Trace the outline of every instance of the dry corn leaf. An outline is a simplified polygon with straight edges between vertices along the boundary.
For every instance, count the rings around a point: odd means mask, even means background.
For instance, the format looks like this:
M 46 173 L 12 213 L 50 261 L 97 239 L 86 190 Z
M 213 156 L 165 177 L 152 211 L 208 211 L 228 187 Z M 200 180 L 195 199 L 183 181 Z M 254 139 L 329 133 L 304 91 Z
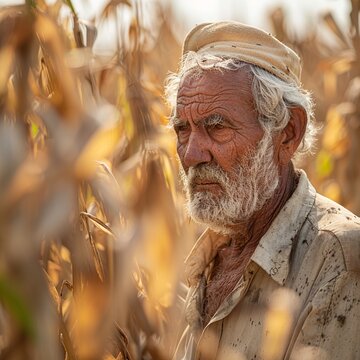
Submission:
M 323 20 L 326 25 L 337 38 L 341 41 L 344 46 L 348 47 L 349 44 L 347 38 L 337 23 L 333 16 L 330 12 L 328 12 L 324 15 L 323 16 Z
M 60 252 L 60 256 L 63 262 L 64 261 L 70 263 L 71 263 L 71 255 L 69 251 L 66 247 L 62 246 L 61 247 Z
M 87 217 L 96 227 L 100 229 L 104 232 L 112 236 L 114 236 L 114 234 L 110 227 L 104 223 L 104 222 L 93 215 L 89 213 L 83 212 L 79 213 L 83 216 Z
M 93 61 L 93 57 L 92 52 L 90 48 L 74 48 L 69 51 L 66 55 L 65 59 L 67 66 L 75 71 L 75 70 L 80 71 L 88 70 L 91 62 Z
M 168 155 L 163 151 L 160 156 L 160 161 L 161 167 L 163 170 L 166 188 L 167 188 L 172 196 L 173 202 L 177 198 L 176 189 L 177 183 L 176 185 L 175 176 L 175 170 L 173 167 Z
M 48 284 L 50 294 L 55 304 L 57 309 L 60 309 L 60 305 L 61 301 L 60 297 L 57 291 L 55 286 L 57 283 L 58 278 L 55 278 L 55 279 L 49 274 L 45 271 L 44 271 L 46 279 L 47 279 L 47 286 Z M 54 264 L 53 262 L 52 264 Z
M 52 18 L 57 19 L 59 18 L 61 9 L 63 5 L 63 0 L 57 0 L 50 6 L 48 6 L 48 9 L 47 9 Z M 37 4 L 38 6 L 38 2 L 37 0 Z
M 276 360 L 283 357 L 290 334 L 295 314 L 299 306 L 299 299 L 296 293 L 292 289 L 280 288 L 282 289 L 275 290 L 271 296 L 269 307 L 266 313 L 262 348 L 262 352 L 264 360 Z
M 348 88 L 346 92 L 346 98 L 353 103 L 353 107 L 356 111 L 358 104 L 358 99 L 360 95 L 360 76 L 356 76 L 355 78 L 351 79 L 351 80 L 348 85 Z
M 107 18 L 116 12 L 117 7 L 120 5 L 124 5 L 130 7 L 132 7 L 130 0 L 110 0 L 106 5 L 103 10 L 101 16 L 101 17 L 106 19 Z
M 109 317 L 110 313 L 109 308 L 110 301 L 109 292 L 105 285 L 94 278 L 87 278 L 86 284 L 75 300 L 73 309 L 70 314 L 70 322 L 72 325 L 72 338 L 74 342 L 74 346 L 77 350 L 78 358 L 86 360 L 89 359 L 101 359 L 106 347 L 107 333 L 111 324 Z
M 92 48 L 94 44 L 97 37 L 97 29 L 93 22 L 81 19 L 82 20 L 79 20 L 80 29 L 83 31 L 84 45 L 89 48 Z
M 98 164 L 101 168 L 108 176 L 113 184 L 115 188 L 118 188 L 119 186 L 117 181 L 111 169 L 111 164 L 106 162 L 107 161 L 97 161 Z
M 47 264 L 47 272 L 46 270 L 47 275 L 51 281 L 51 283 L 55 286 L 57 286 L 59 284 L 60 280 L 61 266 L 59 263 L 55 263 L 54 261 L 49 260 Z
M 13 178 L 18 171 L 20 166 L 25 160 L 27 148 L 25 138 L 25 134 L 18 124 L 12 124 L 1 122 L 0 125 L 0 193 L 6 191 L 10 185 Z
M 34 3 L 36 7 L 37 10 L 41 10 L 43 12 L 49 11 L 50 9 L 50 8 L 45 1 L 46 0 L 36 0 L 36 3 L 34 0 Z M 52 5 L 51 8 L 56 8 L 56 7 L 55 3 L 53 7 Z
M 337 87 L 337 74 L 333 71 L 331 69 L 329 70 L 324 72 L 323 75 L 323 83 L 325 95 L 330 98 L 332 98 L 336 95 Z
M 85 226 L 89 242 L 90 242 L 92 253 L 96 271 L 99 278 L 102 282 L 103 282 L 105 278 L 104 275 L 104 268 L 103 263 L 96 245 L 96 242 L 93 235 L 89 225 L 89 220 L 87 216 L 83 216 L 83 219 Z
M 45 171 L 47 163 L 47 159 L 41 156 L 37 156 L 36 160 L 32 154 L 30 154 L 28 159 L 19 167 L 8 190 L 6 198 L 9 204 L 13 203 L 26 196 L 30 194 L 38 193 L 40 187 L 44 184 L 43 181 L 44 180 L 43 173 Z
M 19 104 L 19 101 L 22 101 L 17 97 L 17 92 L 14 85 L 14 79 L 12 76 L 7 83 L 7 92 L 6 105 L 6 109 L 8 113 L 15 114 Z
M 70 221 L 70 217 L 75 215 L 76 205 L 76 191 L 75 184 L 70 182 L 65 181 L 63 182 L 55 183 L 52 188 L 43 188 L 42 191 L 45 197 L 39 217 L 37 227 L 36 235 L 40 237 L 46 236 L 44 237 L 50 238 L 53 236 L 61 236 L 66 230 L 66 226 Z
M 105 217 L 109 223 L 117 222 L 118 215 L 121 211 L 122 207 L 127 206 L 122 199 L 122 192 L 115 178 L 106 171 L 104 171 L 104 167 L 97 165 L 97 170 L 94 177 L 90 182 L 91 189 L 94 197 L 98 202 L 101 206 L 100 207 Z M 93 213 L 89 211 L 86 211 L 96 216 L 96 212 Z
M 342 116 L 337 107 L 331 107 L 328 111 L 326 117 L 326 125 L 323 136 L 322 141 L 323 149 L 332 153 L 334 156 L 339 157 L 343 156 L 346 152 L 348 147 L 347 132 L 344 120 Z
M 97 161 L 103 160 L 105 158 L 109 157 L 115 148 L 121 136 L 121 132 L 119 127 L 116 123 L 115 126 L 111 126 L 104 128 L 100 128 L 91 138 L 84 148 L 82 152 L 78 158 L 75 165 L 75 171 L 76 175 L 80 178 L 85 178 L 89 177 L 94 174 L 97 166 Z
M 346 54 L 344 57 L 337 60 L 333 63 L 332 68 L 335 73 L 339 75 L 349 71 L 351 70 L 354 64 L 354 59 L 353 52 L 350 56 L 350 53 L 347 57 Z
M 177 273 L 176 262 L 174 258 L 173 238 L 173 234 L 170 229 L 166 218 L 161 211 L 155 212 L 154 210 L 149 217 L 145 220 L 145 227 L 144 231 L 146 235 L 144 242 L 141 246 L 143 256 L 138 261 L 144 267 L 148 269 L 150 275 L 149 279 L 147 292 L 154 309 L 159 305 L 166 307 L 170 306 L 173 301 L 175 283 L 177 279 Z
M 324 185 L 321 192 L 323 195 L 337 202 L 340 202 L 341 200 L 341 196 L 342 194 L 341 189 L 339 185 L 336 181 L 331 181 L 328 183 L 324 184 Z
M 77 122 L 79 120 L 80 106 L 79 98 L 73 77 L 66 65 L 64 59 L 65 48 L 57 26 L 48 16 L 38 13 L 36 19 L 35 26 L 35 30 L 39 40 L 43 56 L 42 63 L 44 67 L 44 73 L 45 85 L 51 89 L 51 97 L 48 99 L 62 116 L 63 121 Z
M 6 46 L 1 49 L 0 50 L 0 70 L 1 68 L 0 75 L 0 96 L 5 92 L 7 88 L 7 84 L 12 70 L 14 59 L 14 51 L 13 47 L 9 46 Z
M 160 85 L 153 82 L 145 81 L 144 80 L 141 84 L 144 89 L 156 98 L 161 98 L 163 95 L 163 90 L 161 86 Z

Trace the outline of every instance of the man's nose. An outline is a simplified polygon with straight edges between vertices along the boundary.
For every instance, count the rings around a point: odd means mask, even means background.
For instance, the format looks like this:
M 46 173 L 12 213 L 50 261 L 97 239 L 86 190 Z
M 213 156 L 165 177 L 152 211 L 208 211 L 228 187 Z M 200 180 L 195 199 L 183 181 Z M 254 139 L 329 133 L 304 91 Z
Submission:
M 209 141 L 201 132 L 197 131 L 193 131 L 190 135 L 186 148 L 183 161 L 186 168 L 190 168 L 189 167 L 198 165 L 202 163 L 206 163 L 211 162 L 212 158 L 212 154 L 211 154 Z

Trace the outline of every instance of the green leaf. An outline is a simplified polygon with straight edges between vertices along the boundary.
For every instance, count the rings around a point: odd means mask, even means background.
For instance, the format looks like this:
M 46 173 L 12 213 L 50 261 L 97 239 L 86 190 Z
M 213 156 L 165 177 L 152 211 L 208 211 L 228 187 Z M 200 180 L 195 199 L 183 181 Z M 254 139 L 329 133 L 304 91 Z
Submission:
M 318 154 L 316 160 L 316 171 L 318 175 L 320 178 L 324 178 L 328 176 L 333 172 L 334 164 L 333 158 L 329 152 L 325 150 L 321 150 Z
M 75 9 L 71 0 L 64 0 L 64 2 L 68 7 L 69 5 L 69 7 L 72 12 L 74 16 L 77 16 Z
M 9 311 L 17 321 L 21 327 L 29 337 L 33 339 L 35 337 L 35 333 L 34 320 L 30 311 L 27 305 L 21 297 L 15 288 L 10 284 L 8 280 L 1 276 L 0 277 L 0 299 Z
M 25 1 L 26 5 L 30 6 L 32 8 L 36 9 L 36 1 L 34 0 L 27 0 Z
M 31 135 L 32 139 L 35 139 L 39 131 L 39 127 L 34 123 L 32 121 L 31 126 Z

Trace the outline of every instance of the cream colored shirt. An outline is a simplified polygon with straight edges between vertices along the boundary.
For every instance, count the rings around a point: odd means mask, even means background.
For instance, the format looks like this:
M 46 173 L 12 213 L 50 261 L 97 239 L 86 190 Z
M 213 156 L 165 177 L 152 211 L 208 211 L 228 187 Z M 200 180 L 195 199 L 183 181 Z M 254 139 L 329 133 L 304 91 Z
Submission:
M 174 359 L 221 360 L 245 359 L 249 360 L 308 359 L 321 359 L 344 360 L 360 359 L 360 219 L 338 204 L 318 194 L 308 180 L 305 172 L 301 171 L 298 187 L 261 239 L 243 275 L 232 292 L 223 302 L 206 327 L 202 327 L 201 312 L 205 287 L 217 251 L 228 239 L 208 230 L 197 241 L 186 261 L 186 274 L 190 286 L 185 305 L 184 315 L 187 325 L 178 344 Z

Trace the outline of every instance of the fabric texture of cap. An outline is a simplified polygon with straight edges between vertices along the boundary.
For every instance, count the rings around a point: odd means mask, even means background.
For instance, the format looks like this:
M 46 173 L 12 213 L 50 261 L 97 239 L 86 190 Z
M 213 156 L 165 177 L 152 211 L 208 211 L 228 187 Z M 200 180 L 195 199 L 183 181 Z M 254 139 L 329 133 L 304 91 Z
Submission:
M 294 82 L 298 85 L 300 84 L 301 68 L 301 61 L 298 55 L 291 49 L 270 34 L 260 29 L 234 21 L 220 21 L 222 22 L 206 23 L 198 25 L 188 33 L 184 41 L 182 51 L 183 55 L 191 51 L 201 54 L 203 53 L 220 56 L 225 56 L 238 59 L 245 62 L 256 65 L 266 70 L 287 82 Z

